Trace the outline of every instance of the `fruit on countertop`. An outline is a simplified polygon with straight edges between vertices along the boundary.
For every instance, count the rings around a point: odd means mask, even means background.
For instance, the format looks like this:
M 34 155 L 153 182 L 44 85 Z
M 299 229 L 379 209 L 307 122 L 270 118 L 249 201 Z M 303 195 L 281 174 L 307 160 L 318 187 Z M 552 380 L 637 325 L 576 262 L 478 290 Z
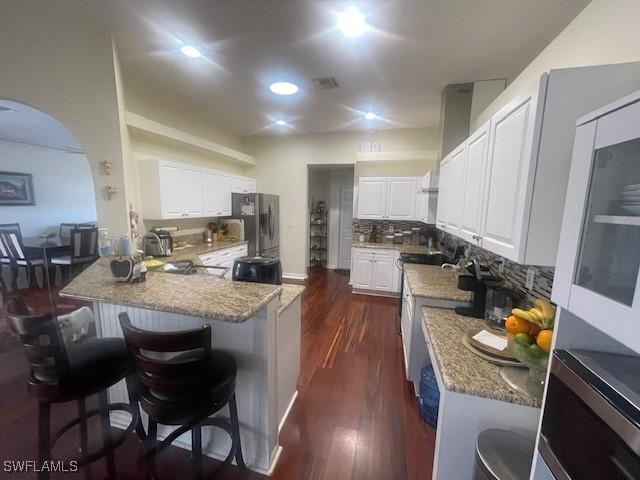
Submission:
M 518 308 L 512 309 L 512 314 L 517 317 L 539 326 L 542 329 L 548 329 L 553 328 L 555 317 L 555 308 L 547 301 L 539 299 L 535 301 L 535 306 L 526 311 Z
M 530 345 L 534 342 L 533 341 L 530 335 L 526 333 L 522 332 L 514 334 L 514 340 L 520 344 L 523 345 Z
M 547 353 L 551 351 L 551 348 L 553 336 L 553 330 L 541 330 L 536 338 L 536 344 L 543 350 Z
M 531 326 L 529 322 L 522 318 L 514 315 L 509 316 L 505 323 L 505 327 L 510 334 L 514 335 L 520 333 L 529 333 Z

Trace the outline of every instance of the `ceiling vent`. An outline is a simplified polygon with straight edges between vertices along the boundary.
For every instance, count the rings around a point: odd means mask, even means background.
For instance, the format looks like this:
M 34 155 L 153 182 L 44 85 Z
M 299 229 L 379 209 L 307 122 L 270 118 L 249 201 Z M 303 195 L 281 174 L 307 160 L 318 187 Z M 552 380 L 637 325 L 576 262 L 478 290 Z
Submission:
M 333 77 L 324 77 L 318 78 L 312 80 L 313 87 L 317 90 L 327 90 L 334 89 L 339 87 L 337 80 Z

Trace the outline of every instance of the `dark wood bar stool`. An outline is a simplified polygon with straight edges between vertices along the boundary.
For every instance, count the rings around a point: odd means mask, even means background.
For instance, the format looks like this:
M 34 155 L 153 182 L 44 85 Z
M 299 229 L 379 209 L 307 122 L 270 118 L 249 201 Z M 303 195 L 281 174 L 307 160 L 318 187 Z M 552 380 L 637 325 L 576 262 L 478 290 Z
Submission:
M 231 462 L 233 458 L 241 469 L 246 469 L 242 455 L 235 392 L 237 366 L 233 357 L 227 353 L 211 349 L 211 327 L 206 325 L 198 329 L 176 332 L 149 332 L 132 326 L 127 313 L 122 312 L 118 317 L 128 346 L 134 360 L 134 366 L 139 384 L 139 397 L 142 408 L 149 416 L 146 448 L 151 470 L 154 471 L 154 457 L 183 433 L 191 431 L 192 443 L 193 477 L 200 480 L 202 471 L 201 430 L 202 426 L 216 426 L 225 430 L 231 436 L 232 446 L 223 464 Z M 157 424 L 180 426 L 161 442 L 157 442 Z M 230 418 L 209 417 L 229 404 Z M 168 354 L 175 354 L 167 359 L 158 359 Z
M 79 458 L 67 459 L 77 461 L 79 466 L 83 466 L 105 457 L 109 478 L 117 478 L 113 451 L 125 442 L 128 435 L 136 428 L 139 435 L 143 434 L 135 393 L 129 393 L 132 399 L 131 404 L 119 403 L 108 404 L 107 389 L 132 373 L 132 363 L 124 340 L 117 338 L 94 339 L 65 347 L 57 317 L 50 315 L 33 316 L 23 301 L 19 297 L 11 296 L 6 304 L 5 309 L 10 328 L 19 338 L 25 349 L 30 365 L 30 376 L 28 382 L 28 391 L 39 401 L 38 428 L 38 460 L 40 464 L 49 458 L 52 447 L 61 436 L 75 426 L 79 426 L 81 441 Z M 51 404 L 76 401 L 78 408 L 78 417 L 67 423 L 52 435 L 50 426 Z M 102 447 L 91 452 L 88 448 L 87 419 L 98 415 L 101 421 Z M 112 437 L 109 415 L 113 411 L 126 411 L 133 417 L 126 430 Z M 98 409 L 86 411 L 86 396 L 98 395 Z M 38 474 L 38 479 L 49 479 L 49 473 L 41 470 Z M 131 378 L 127 378 L 131 392 L 135 392 Z
M 11 269 L 11 286 L 12 290 L 16 290 L 17 286 L 18 268 L 23 266 L 26 270 L 30 288 L 36 288 L 37 284 L 35 272 L 36 267 L 41 268 L 44 279 L 44 272 L 45 264 L 43 258 L 34 255 L 23 245 L 22 236 L 19 228 L 14 230 L 3 228 L 0 231 L 0 265 L 8 265 Z M 0 274 L 2 273 L 0 268 Z

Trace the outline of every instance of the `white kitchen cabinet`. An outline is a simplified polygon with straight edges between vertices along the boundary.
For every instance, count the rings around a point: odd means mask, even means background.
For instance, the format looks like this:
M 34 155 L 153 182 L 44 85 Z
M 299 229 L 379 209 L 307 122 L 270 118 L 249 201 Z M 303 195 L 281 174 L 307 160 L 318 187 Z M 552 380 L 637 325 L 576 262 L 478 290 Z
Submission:
M 386 218 L 394 220 L 411 220 L 415 218 L 416 186 L 416 179 L 412 177 L 404 178 L 389 178 L 387 181 L 387 201 Z
M 159 159 L 145 159 L 139 161 L 139 165 L 142 193 L 142 213 L 144 219 L 169 219 L 215 217 L 231 215 L 231 198 L 232 180 L 230 174 L 190 165 Z
M 521 264 L 548 266 L 555 266 L 562 223 L 562 213 L 566 194 L 576 119 L 588 112 L 635 90 L 640 83 L 640 62 L 623 64 L 553 70 L 541 77 L 490 118 L 486 161 L 480 188 L 484 188 L 480 217 L 480 231 L 473 227 L 478 215 L 471 201 L 467 204 L 456 195 L 454 181 L 464 185 L 463 195 L 473 198 L 478 194 L 474 185 L 463 180 L 470 170 L 477 169 L 479 164 L 467 162 L 458 174 L 450 154 L 443 159 L 441 169 L 441 192 L 438 211 L 438 228 L 471 241 L 481 247 Z M 475 161 L 486 139 L 477 131 L 460 146 L 469 154 L 469 141 L 474 138 L 477 150 L 473 153 Z M 456 208 L 462 204 L 461 221 L 466 228 L 456 228 Z
M 417 181 L 415 177 L 360 177 L 358 184 L 358 218 L 367 219 L 414 220 L 416 211 L 415 209 L 416 203 Z
M 233 193 L 256 193 L 257 190 L 256 179 L 254 178 L 239 176 L 232 176 L 231 189 Z
M 224 248 L 200 255 L 199 258 L 203 265 L 208 266 L 226 267 L 230 270 L 225 274 L 224 278 L 230 279 L 232 275 L 232 269 L 234 262 L 237 258 L 243 257 L 248 255 L 248 247 L 246 243 L 242 245 Z M 214 269 L 207 273 L 214 275 L 217 273 Z
M 546 86 L 546 78 L 544 78 L 530 86 L 528 90 L 503 108 L 492 117 L 486 180 L 485 208 L 482 230 L 482 246 L 488 250 L 515 261 L 521 258 L 524 246 L 528 216 L 528 201 L 533 185 L 537 147 L 533 139 L 539 135 L 543 106 L 539 99 L 543 99 Z
M 440 228 L 452 234 L 457 234 L 461 224 L 462 203 L 461 199 L 462 195 L 463 176 L 466 152 L 465 143 L 455 149 L 443 159 L 440 169 L 440 188 L 439 193 L 442 199 L 438 203 L 438 214 L 437 223 Z
M 387 187 L 388 185 L 387 178 L 381 177 L 362 177 L 359 179 L 358 192 L 358 218 L 363 219 L 381 219 L 385 217 L 386 213 L 386 207 Z
M 225 173 L 207 169 L 203 169 L 203 209 L 205 216 L 227 216 L 231 215 L 231 175 Z
M 640 91 L 581 119 L 576 133 L 559 249 L 552 299 L 557 304 L 619 342 L 636 351 L 640 351 L 640 232 Z
M 184 166 L 182 169 L 182 187 L 184 207 L 184 212 L 185 216 L 194 217 L 199 217 L 203 216 L 203 176 L 202 169 L 198 167 Z
M 390 249 L 376 249 L 352 248 L 352 255 L 351 286 L 356 291 L 363 291 L 359 293 L 385 294 L 383 293 L 393 294 L 398 293 L 400 289 L 400 277 L 401 273 L 397 263 L 399 256 L 399 251 Z
M 463 171 L 463 184 L 461 197 L 462 207 L 459 236 L 470 243 L 480 245 L 481 225 L 482 220 L 485 171 L 489 139 L 489 121 L 472 134 L 465 143 L 466 153 Z

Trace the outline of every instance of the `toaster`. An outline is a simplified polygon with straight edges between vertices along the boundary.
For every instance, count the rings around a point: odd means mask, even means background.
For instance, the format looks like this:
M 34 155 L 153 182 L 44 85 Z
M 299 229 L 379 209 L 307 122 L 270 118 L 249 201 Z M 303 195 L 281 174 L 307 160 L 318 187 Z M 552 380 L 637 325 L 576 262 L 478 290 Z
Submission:
M 144 235 L 143 240 L 143 249 L 145 257 L 148 256 L 159 257 L 171 255 L 173 250 L 173 240 L 169 232 L 161 230 L 152 231 Z

